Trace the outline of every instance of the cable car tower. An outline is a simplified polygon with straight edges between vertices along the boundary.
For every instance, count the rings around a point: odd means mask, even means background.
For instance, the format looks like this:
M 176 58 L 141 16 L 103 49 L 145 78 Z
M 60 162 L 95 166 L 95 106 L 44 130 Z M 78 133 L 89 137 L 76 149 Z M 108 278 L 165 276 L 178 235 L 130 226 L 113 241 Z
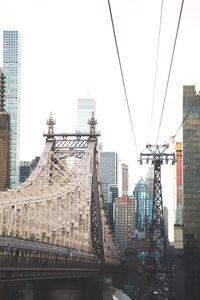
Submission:
M 172 161 L 172 166 L 175 162 L 175 153 L 165 153 L 167 148 L 168 150 L 169 144 L 159 145 L 155 145 L 147 144 L 145 153 L 141 153 L 139 162 L 142 164 L 144 160 L 148 164 L 150 160 L 154 166 L 154 175 L 153 198 L 152 218 L 151 233 L 151 237 L 150 256 L 154 258 L 154 260 L 159 264 L 161 263 L 162 257 L 164 257 L 166 253 L 166 242 L 164 228 L 163 204 L 162 200 L 161 177 L 161 166 L 164 162 L 168 164 L 169 161 Z

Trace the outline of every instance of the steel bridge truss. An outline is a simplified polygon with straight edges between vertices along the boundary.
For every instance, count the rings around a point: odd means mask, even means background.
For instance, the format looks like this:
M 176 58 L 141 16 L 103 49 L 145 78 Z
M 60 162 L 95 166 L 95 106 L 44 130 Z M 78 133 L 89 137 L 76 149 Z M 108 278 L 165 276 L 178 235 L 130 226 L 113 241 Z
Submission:
M 55 135 L 49 134 L 44 134 L 49 142 L 49 140 L 53 140 L 53 148 L 54 152 L 60 159 L 64 159 L 68 158 L 73 157 L 80 159 L 82 158 L 85 153 L 85 151 L 88 147 L 89 141 L 90 139 L 95 138 L 101 134 L 96 133 L 96 137 L 92 134 L 80 134 L 76 133 L 74 134 L 53 134 Z
M 97 138 L 99 135 L 95 130 L 96 121 L 93 116 L 90 122 L 90 133 L 86 134 L 54 134 L 53 126 L 55 123 L 51 116 L 47 123 L 49 126 L 48 134 L 44 134 L 46 137 L 46 144 L 43 153 L 37 166 L 28 179 L 21 185 L 5 192 L 0 192 L 0 235 L 24 239 L 62 246 L 95 254 L 100 264 L 119 264 L 119 255 L 107 217 L 104 206 L 97 152 Z

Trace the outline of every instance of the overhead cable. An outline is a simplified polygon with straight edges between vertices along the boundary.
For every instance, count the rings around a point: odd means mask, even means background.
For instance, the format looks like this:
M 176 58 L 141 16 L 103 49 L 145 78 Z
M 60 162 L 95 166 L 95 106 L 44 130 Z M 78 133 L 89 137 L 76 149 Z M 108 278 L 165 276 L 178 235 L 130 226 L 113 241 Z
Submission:
M 200 161 L 199 163 L 189 164 L 183 164 L 184 167 L 190 167 L 200 165 Z
M 188 157 L 184 157 L 184 160 L 193 159 L 199 157 L 200 157 L 200 155 L 195 155 L 197 156 Z
M 121 75 L 123 85 L 125 96 L 128 112 L 131 125 L 132 132 L 136 149 L 137 153 L 139 154 L 138 148 L 136 140 L 135 133 L 133 125 L 133 123 L 131 115 L 129 103 L 127 93 L 124 77 L 123 72 L 120 56 L 119 51 L 117 40 L 116 33 L 114 25 L 114 23 L 110 1 L 108 0 L 108 3 L 110 15 L 112 26 L 114 37 L 116 48 L 118 59 Z
M 156 140 L 156 144 L 157 144 L 160 132 L 160 131 L 162 120 L 164 110 L 166 99 L 168 88 L 171 72 L 173 61 L 175 50 L 178 34 L 182 13 L 183 8 L 184 0 L 182 0 L 182 2 L 180 10 L 178 22 L 175 38 L 172 54 L 171 59 L 168 75 L 167 82 L 165 90 L 164 98 L 162 108 L 160 120 L 159 125 L 158 132 Z
M 163 4 L 163 0 L 161 2 L 160 20 L 159 24 L 158 41 L 157 46 L 156 61 L 155 70 L 154 79 L 153 92 L 152 101 L 151 114 L 150 119 L 149 136 L 149 140 L 150 142 L 151 134 L 152 126 L 153 114 L 153 110 L 155 98 L 156 83 L 157 79 L 157 75 L 158 59 L 159 54 L 160 38 L 161 28 L 162 20 Z
M 187 113 L 183 119 L 183 120 L 179 126 L 175 134 L 175 135 L 172 136 L 173 140 L 174 140 L 180 129 L 183 125 L 187 118 L 191 110 L 198 98 L 200 94 L 200 90 L 197 95 L 196 95 L 194 100 L 189 109 Z M 196 133 L 191 137 L 195 136 L 195 135 L 197 132 Z

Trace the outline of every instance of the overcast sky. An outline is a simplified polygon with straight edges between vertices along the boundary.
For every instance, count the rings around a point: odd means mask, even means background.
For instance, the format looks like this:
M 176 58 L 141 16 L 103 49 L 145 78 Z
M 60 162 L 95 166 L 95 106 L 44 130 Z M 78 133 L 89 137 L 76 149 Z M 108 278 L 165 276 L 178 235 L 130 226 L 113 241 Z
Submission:
M 2 59 L 3 53 L 2 44 L 3 30 L 18 30 L 21 34 L 21 150 L 20 160 L 30 160 L 42 152 L 44 145 L 43 131 L 47 130 L 46 122 L 51 111 L 56 121 L 55 132 L 73 131 L 76 123 L 77 98 L 90 96 L 96 99 L 99 128 L 102 135 L 101 140 L 105 151 L 117 151 L 123 163 L 129 163 L 130 185 L 130 194 L 141 175 L 146 175 L 146 168 L 139 166 L 137 162 L 138 156 L 134 145 L 115 47 L 108 7 L 107 0 L 0 0 L 0 8 L 1 16 L 0 65 L 3 65 Z M 143 151 L 147 142 L 155 143 L 173 46 L 181 4 L 182 0 L 168 0 L 164 2 L 156 89 L 152 133 L 149 138 L 150 115 L 152 100 L 161 0 L 111 0 L 113 15 L 130 106 L 139 152 Z M 200 30 L 200 0 L 185 0 L 177 43 L 160 134 L 159 143 L 170 141 L 170 137 L 175 133 L 182 119 L 182 85 L 196 85 L 197 92 L 200 85 L 200 44 L 199 40 Z M 168 189 L 164 196 L 164 200 L 170 209 L 170 234 L 172 237 L 173 211 L 173 204 L 172 195 L 174 191 L 173 185 L 168 183 Z M 173 170 L 169 165 L 167 173 L 173 174 Z M 177 140 L 182 139 L 181 130 Z M 164 173 L 161 177 L 166 181 Z

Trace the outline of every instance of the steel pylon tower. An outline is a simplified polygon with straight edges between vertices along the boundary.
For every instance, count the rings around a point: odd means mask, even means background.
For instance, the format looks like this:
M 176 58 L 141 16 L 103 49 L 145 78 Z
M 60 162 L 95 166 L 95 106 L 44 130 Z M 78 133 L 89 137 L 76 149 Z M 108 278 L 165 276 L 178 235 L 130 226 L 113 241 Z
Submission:
M 156 260 L 160 262 L 162 257 L 166 255 L 166 242 L 164 229 L 164 225 L 163 204 L 162 199 L 161 176 L 161 166 L 164 162 L 167 163 L 171 160 L 173 165 L 175 162 L 175 153 L 165 153 L 166 149 L 170 146 L 168 144 L 160 145 L 153 145 L 149 144 L 145 146 L 148 152 L 140 154 L 140 164 L 144 161 L 148 162 L 151 161 L 154 166 L 154 177 L 153 200 L 152 216 L 151 235 L 151 250 L 150 248 L 151 256 Z

